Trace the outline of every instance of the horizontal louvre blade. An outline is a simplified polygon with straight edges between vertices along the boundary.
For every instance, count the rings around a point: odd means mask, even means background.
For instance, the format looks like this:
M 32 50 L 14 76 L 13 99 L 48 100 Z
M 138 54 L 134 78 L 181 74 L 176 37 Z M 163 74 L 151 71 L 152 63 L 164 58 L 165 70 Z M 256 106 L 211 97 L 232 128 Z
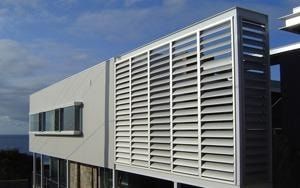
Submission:
M 226 139 L 218 138 L 220 139 L 209 138 L 205 138 L 207 139 L 202 139 L 202 145 L 215 146 L 233 146 L 233 140 L 231 139 Z
M 203 170 L 205 171 L 201 174 L 205 177 L 213 178 L 216 179 L 225 180 L 232 181 L 234 180 L 233 173 L 224 172 L 209 170 Z
M 234 155 L 234 152 L 233 147 L 223 147 L 217 146 L 219 147 L 213 146 L 206 146 L 202 149 L 202 153 L 218 154 L 229 155 Z
M 210 162 L 205 162 L 202 166 L 202 168 L 212 170 L 214 170 L 228 172 L 233 172 L 233 165 L 229 164 L 214 163 Z

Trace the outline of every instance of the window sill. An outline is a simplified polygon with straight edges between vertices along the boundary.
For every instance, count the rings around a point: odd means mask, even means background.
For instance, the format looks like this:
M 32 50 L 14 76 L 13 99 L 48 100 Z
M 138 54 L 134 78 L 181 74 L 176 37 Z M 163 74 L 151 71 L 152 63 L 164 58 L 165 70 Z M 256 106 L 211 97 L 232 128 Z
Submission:
M 80 131 L 31 131 L 33 132 L 29 132 L 35 135 L 36 136 L 78 136 L 82 134 L 82 132 Z

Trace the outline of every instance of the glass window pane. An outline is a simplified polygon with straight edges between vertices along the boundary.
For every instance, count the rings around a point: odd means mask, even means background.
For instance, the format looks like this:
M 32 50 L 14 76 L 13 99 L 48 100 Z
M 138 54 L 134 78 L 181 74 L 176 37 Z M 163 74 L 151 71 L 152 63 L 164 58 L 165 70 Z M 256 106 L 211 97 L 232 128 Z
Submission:
M 55 111 L 49 111 L 45 113 L 45 131 L 54 131 L 55 119 Z
M 75 130 L 79 131 L 81 128 L 82 113 L 82 109 L 81 106 L 76 106 L 75 109 Z
M 59 181 L 58 180 L 58 159 L 54 158 L 51 157 L 50 162 L 50 179 L 55 182 Z
M 100 182 L 101 186 L 99 187 L 108 188 L 112 188 L 112 171 L 111 169 L 101 168 L 100 169 Z M 122 181 L 122 186 L 119 185 L 119 186 L 123 188 L 123 187 L 127 187 L 128 186 L 123 186 L 123 185 L 128 185 L 127 181 L 127 177 L 124 177 L 126 178 L 121 180 L 126 182 L 125 183 L 123 182 Z
M 39 131 L 39 114 L 33 114 L 32 115 L 31 114 L 29 118 L 30 122 L 30 131 Z
M 55 131 L 59 131 L 60 129 L 60 118 L 59 109 L 56 109 L 55 112 Z
M 59 173 L 60 187 L 64 187 L 66 186 L 67 178 L 67 169 L 66 160 L 59 160 Z
M 49 169 L 50 157 L 46 156 L 44 156 L 42 157 L 43 163 L 43 174 L 45 178 L 48 178 L 49 176 Z
M 75 126 L 75 107 L 73 106 L 69 106 L 71 107 L 67 107 L 63 109 L 63 126 L 62 130 L 74 130 Z
M 39 113 L 39 131 L 44 131 L 45 129 L 45 113 L 43 112 L 41 113 Z

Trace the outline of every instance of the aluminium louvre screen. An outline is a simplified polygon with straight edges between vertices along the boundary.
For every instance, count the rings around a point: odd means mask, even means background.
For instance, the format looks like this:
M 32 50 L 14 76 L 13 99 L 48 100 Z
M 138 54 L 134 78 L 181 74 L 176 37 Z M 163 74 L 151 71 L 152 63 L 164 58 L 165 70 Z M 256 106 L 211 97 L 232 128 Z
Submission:
M 222 20 L 205 25 L 193 26 L 194 30 L 169 40 L 154 47 L 144 47 L 142 52 L 131 53 L 130 57 L 115 61 L 115 164 L 141 168 L 147 170 L 153 170 L 168 174 L 174 174 L 192 178 L 238 185 L 245 184 L 253 179 L 259 179 L 263 181 L 269 178 L 270 170 L 270 143 L 269 78 L 268 41 L 267 18 L 263 15 L 242 9 L 235 9 L 234 13 L 226 18 L 218 15 Z

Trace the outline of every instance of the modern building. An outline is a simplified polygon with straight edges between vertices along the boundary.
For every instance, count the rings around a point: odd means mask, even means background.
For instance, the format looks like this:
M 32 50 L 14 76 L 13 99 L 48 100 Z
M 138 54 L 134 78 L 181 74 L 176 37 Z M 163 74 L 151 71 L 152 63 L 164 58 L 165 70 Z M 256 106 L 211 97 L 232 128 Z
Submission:
M 30 95 L 30 149 L 34 157 L 34 187 L 74 187 L 137 188 L 180 187 L 185 188 L 198 187 L 209 188 L 272 187 L 272 141 L 270 76 L 268 26 L 268 19 L 266 15 L 241 8 L 232 8 L 124 54 L 106 61 Z

